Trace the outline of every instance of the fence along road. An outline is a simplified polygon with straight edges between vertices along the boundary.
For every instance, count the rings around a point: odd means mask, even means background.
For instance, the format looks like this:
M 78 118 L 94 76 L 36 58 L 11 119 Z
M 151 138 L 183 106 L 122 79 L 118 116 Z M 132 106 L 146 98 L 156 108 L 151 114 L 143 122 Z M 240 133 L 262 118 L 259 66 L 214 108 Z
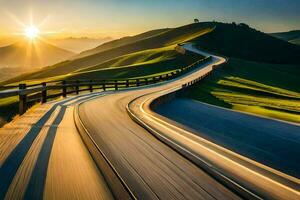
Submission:
M 151 77 L 146 79 L 124 80 L 95 80 L 91 81 L 81 80 L 73 82 L 54 82 L 31 85 L 20 84 L 20 89 L 14 89 L 17 86 L 1 87 L 0 98 L 4 98 L 14 96 L 19 96 L 20 102 L 20 117 L 0 129 L 0 199 L 42 199 L 64 199 L 68 198 L 73 199 L 96 199 L 129 198 L 124 192 L 122 196 L 118 196 L 106 182 L 112 181 L 108 175 L 109 169 L 105 170 L 105 174 L 100 172 L 98 168 L 80 137 L 75 126 L 73 115 L 74 106 L 81 102 L 103 95 L 108 95 L 114 90 L 137 86 L 162 82 L 186 73 L 195 68 L 206 59 L 198 61 L 190 66 L 184 67 L 175 72 L 156 77 Z M 55 101 L 45 103 L 48 98 L 60 96 L 66 97 L 69 94 L 73 93 L 77 94 L 82 91 L 86 90 L 92 92 L 96 89 L 108 90 L 110 91 L 73 96 Z M 23 114 L 26 111 L 27 103 L 37 99 L 41 99 L 42 105 L 34 108 Z M 114 188 L 123 186 L 118 180 L 112 179 L 114 183 Z M 60 90 L 56 93 L 49 93 L 53 90 Z

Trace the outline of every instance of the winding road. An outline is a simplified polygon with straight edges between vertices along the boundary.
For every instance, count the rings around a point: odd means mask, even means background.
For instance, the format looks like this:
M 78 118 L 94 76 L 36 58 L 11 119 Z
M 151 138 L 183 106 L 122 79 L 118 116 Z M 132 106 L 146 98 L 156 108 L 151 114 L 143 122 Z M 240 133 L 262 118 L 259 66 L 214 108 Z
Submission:
M 299 179 L 289 176 L 223 148 L 187 130 L 182 126 L 154 112 L 150 108 L 153 101 L 161 96 L 180 90 L 182 86 L 208 74 L 212 71 L 214 66 L 226 62 L 224 58 L 212 55 L 194 48 L 191 44 L 185 44 L 185 49 L 208 56 L 212 56 L 211 60 L 184 76 L 162 83 L 114 92 L 104 92 L 81 95 L 45 104 L 37 111 L 27 113 L 18 120 L 12 123 L 13 127 L 8 126 L 4 127 L 6 133 L 0 133 L 0 179 L 0 199 L 24 198 L 33 199 L 110 199 L 114 198 L 121 199 L 232 199 L 251 198 L 296 199 L 300 197 L 299 188 Z
M 216 58 L 209 63 L 203 65 L 204 71 L 199 70 L 179 79 L 173 80 L 167 83 L 126 91 L 122 91 L 112 95 L 107 95 L 81 104 L 78 109 L 78 113 L 83 124 L 93 140 L 98 146 L 118 173 L 134 197 L 138 199 L 179 199 L 183 198 L 188 199 L 239 199 L 236 195 L 208 175 L 202 170 L 157 139 L 146 130 L 131 119 L 127 113 L 126 106 L 134 99 L 143 95 L 176 87 L 180 87 L 184 83 L 194 79 L 202 74 L 216 62 L 224 62 L 223 59 Z

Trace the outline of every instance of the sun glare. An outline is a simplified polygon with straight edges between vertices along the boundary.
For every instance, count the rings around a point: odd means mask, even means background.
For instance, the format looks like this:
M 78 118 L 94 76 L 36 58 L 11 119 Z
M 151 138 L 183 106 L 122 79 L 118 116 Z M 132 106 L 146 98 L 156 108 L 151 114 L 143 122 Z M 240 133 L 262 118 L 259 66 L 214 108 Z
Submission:
M 33 26 L 26 27 L 24 31 L 25 36 L 30 39 L 32 40 L 38 37 L 39 33 L 40 33 L 39 29 L 35 26 L 31 25 Z

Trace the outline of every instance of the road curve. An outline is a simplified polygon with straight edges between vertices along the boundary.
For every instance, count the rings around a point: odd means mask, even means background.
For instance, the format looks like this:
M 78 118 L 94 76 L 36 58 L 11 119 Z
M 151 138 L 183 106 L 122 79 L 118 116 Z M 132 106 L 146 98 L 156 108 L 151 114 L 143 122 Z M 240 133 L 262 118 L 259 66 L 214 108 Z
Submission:
M 169 90 L 165 90 L 144 95 L 133 100 L 130 104 L 128 110 L 135 120 L 150 131 L 159 138 L 198 165 L 201 166 L 214 176 L 225 181 L 225 183 L 233 186 L 233 188 L 246 195 L 246 198 L 288 199 L 300 199 L 300 179 L 293 177 L 249 159 L 213 143 L 190 131 L 187 127 L 153 112 L 153 109 L 163 101 L 173 96 L 171 95 L 165 95 L 179 88 L 175 86 Z M 209 128 L 207 120 L 211 121 L 211 127 L 216 128 L 223 125 L 218 123 L 227 122 L 222 126 L 230 127 L 226 131 L 231 132 L 238 131 L 239 127 L 232 126 L 233 123 L 228 122 L 228 116 L 223 113 L 219 113 L 220 115 L 213 119 L 208 117 L 203 119 L 204 121 L 199 125 L 207 129 Z M 184 110 L 178 111 L 183 106 L 172 106 L 173 111 L 168 111 L 173 113 L 180 112 L 182 119 L 189 120 L 188 116 L 197 111 Z M 236 120 L 242 119 L 245 114 L 235 113 L 237 115 Z M 190 46 L 185 46 L 190 50 L 201 53 L 201 51 L 194 49 Z M 201 123 L 200 121 L 190 118 L 192 124 L 192 122 Z M 207 105 L 205 110 L 209 110 L 209 105 Z M 260 118 L 258 119 L 262 123 L 264 119 Z M 221 118 L 223 120 L 217 120 Z
M 223 58 L 215 57 L 208 63 L 204 64 L 200 70 L 199 69 L 183 77 L 167 82 L 167 83 L 124 91 L 94 99 L 83 103 L 78 108 L 78 114 L 83 125 L 91 138 L 104 156 L 108 159 L 110 164 L 118 174 L 125 186 L 130 192 L 133 198 L 142 199 L 240 199 L 237 195 L 222 185 L 194 164 L 160 141 L 139 125 L 132 120 L 127 113 L 126 107 L 133 99 L 149 93 L 162 91 L 170 88 L 179 87 L 183 84 L 198 77 L 205 72 L 211 69 L 213 64 L 225 62 Z

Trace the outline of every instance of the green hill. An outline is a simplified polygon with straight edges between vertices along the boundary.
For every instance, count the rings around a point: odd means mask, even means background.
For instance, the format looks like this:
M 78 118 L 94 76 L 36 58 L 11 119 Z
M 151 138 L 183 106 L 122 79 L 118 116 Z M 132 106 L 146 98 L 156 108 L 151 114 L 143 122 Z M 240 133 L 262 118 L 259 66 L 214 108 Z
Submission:
M 232 57 L 255 61 L 262 62 L 275 63 L 296 64 L 300 63 L 299 57 L 300 53 L 300 47 L 296 45 L 287 42 L 273 37 L 269 35 L 253 29 L 244 24 L 237 25 L 235 24 L 231 24 L 215 23 L 216 27 L 213 31 L 197 39 L 196 42 L 199 47 L 221 54 Z
M 300 123 L 300 87 L 299 89 L 300 81 L 299 77 L 300 73 L 300 67 L 293 65 L 284 65 L 260 63 L 231 58 L 227 64 L 218 70 L 211 76 L 188 90 L 187 96 L 194 99 L 208 103 L 240 111 L 248 112 L 269 117 Z
M 105 43 L 95 48 L 85 51 L 82 52 L 75 57 L 75 58 L 79 58 L 91 55 L 105 51 L 110 49 L 119 47 L 125 45 L 154 36 L 170 30 L 169 28 L 164 28 L 166 29 L 160 29 L 148 31 L 144 33 L 139 34 L 134 36 L 129 36 L 125 37 Z
M 284 32 L 274 33 L 269 34 L 273 36 L 275 37 L 291 43 L 299 45 L 300 43 L 300 30 L 295 30 L 293 31 Z
M 187 52 L 183 55 L 174 50 L 175 45 L 171 45 L 171 46 L 154 49 L 146 50 L 133 53 L 118 57 L 105 62 L 94 66 L 81 69 L 70 74 L 66 79 L 107 79 L 107 77 L 112 78 L 124 78 L 143 77 L 162 73 L 175 71 L 177 69 L 182 66 L 186 66 L 194 62 L 203 58 L 202 56 L 191 52 Z

